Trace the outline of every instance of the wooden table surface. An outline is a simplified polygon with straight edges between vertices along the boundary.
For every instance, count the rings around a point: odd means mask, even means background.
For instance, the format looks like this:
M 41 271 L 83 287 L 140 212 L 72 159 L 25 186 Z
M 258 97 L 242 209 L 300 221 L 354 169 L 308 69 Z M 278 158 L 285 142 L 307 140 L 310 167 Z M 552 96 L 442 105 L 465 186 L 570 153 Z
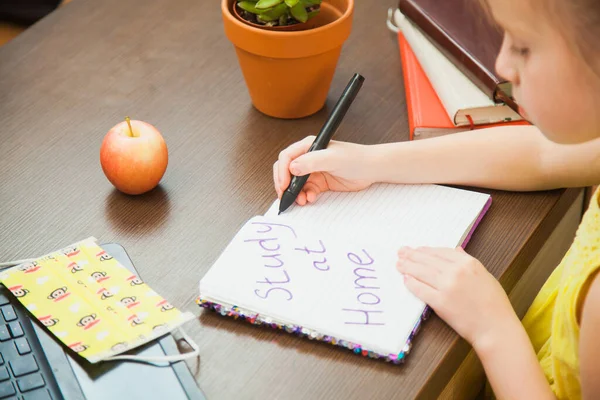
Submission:
M 58 10 L 0 49 L 0 193 L 1 259 L 6 260 L 40 255 L 90 236 L 124 245 L 145 280 L 178 307 L 198 314 L 198 320 L 187 324 L 186 329 L 200 346 L 200 361 L 188 363 L 208 398 L 396 398 L 429 397 L 439 394 L 469 349 L 437 316 L 426 322 L 405 365 L 398 366 L 357 356 L 348 351 L 203 312 L 194 304 L 199 281 L 238 229 L 251 216 L 264 213 L 275 197 L 271 179 L 271 167 L 281 148 L 318 130 L 353 72 L 364 74 L 366 82 L 349 112 L 336 139 L 370 144 L 406 140 L 408 132 L 402 75 L 396 38 L 386 27 L 387 8 L 396 6 L 396 0 L 357 1 L 353 31 L 342 52 L 326 108 L 312 117 L 294 121 L 270 119 L 252 108 L 232 46 L 223 34 L 219 1 L 169 0 L 78 0 Z M 467 249 L 484 263 L 509 291 L 576 196 L 575 190 L 523 194 L 493 192 L 493 204 Z M 163 134 L 169 147 L 169 167 L 159 188 L 146 195 L 132 198 L 115 191 L 103 174 L 99 164 L 99 147 L 106 132 L 126 115 L 153 123 Z

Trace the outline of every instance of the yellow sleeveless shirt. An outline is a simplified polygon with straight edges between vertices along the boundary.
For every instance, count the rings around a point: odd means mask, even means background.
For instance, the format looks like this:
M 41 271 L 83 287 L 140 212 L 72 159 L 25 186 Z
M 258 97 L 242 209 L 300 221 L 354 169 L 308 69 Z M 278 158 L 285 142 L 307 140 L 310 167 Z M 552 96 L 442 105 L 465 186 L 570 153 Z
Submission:
M 548 279 L 530 307 L 522 322 L 531 340 L 546 377 L 557 399 L 581 399 L 579 360 L 579 324 L 577 316 L 585 298 L 580 295 L 581 289 L 588 284 L 600 265 L 600 225 L 599 188 L 593 195 L 589 206 L 578 229 L 573 243 L 561 262 Z

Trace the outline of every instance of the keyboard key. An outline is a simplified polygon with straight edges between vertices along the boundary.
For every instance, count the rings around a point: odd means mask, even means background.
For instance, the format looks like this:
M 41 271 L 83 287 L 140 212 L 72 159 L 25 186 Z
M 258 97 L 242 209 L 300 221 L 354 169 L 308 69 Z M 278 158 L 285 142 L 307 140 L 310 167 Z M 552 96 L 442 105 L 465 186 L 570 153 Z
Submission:
M 41 374 L 32 374 L 18 380 L 17 383 L 18 387 L 21 392 L 25 392 L 45 386 L 44 380 Z
M 10 376 L 6 367 L 0 367 L 0 381 L 4 381 L 10 378 Z
M 0 398 L 5 398 L 16 394 L 16 392 L 12 382 L 8 381 L 0 383 Z
M 5 295 L 4 294 L 0 294 L 0 306 L 2 306 L 10 303 L 10 302 L 9 298 Z
M 37 372 L 39 369 L 37 363 L 32 355 L 27 355 L 21 357 L 17 359 L 11 360 L 9 362 L 12 372 L 15 377 L 19 377 L 33 372 Z
M 4 360 L 2 355 L 0 352 L 0 366 L 4 365 Z
M 9 324 L 9 329 L 13 338 L 17 338 L 23 336 L 24 334 L 22 327 L 19 321 L 14 321 Z
M 23 399 L 26 400 L 52 400 L 52 399 L 47 390 L 48 389 L 40 389 L 24 394 Z
M 9 322 L 17 319 L 17 317 L 15 313 L 15 311 L 12 305 L 6 305 L 1 307 L 2 313 L 6 322 Z
M 14 341 L 16 347 L 19 354 L 22 355 L 27 354 L 31 352 L 31 349 L 29 344 L 26 338 L 19 338 Z
M 20 322 L 18 321 L 14 321 L 9 324 L 8 325 L 8 329 L 10 329 L 10 334 L 14 337 L 20 337 L 24 335 L 23 328 Z
M 1 325 L 0 328 L 0 341 L 2 342 L 7 340 L 10 339 L 10 333 L 7 325 Z

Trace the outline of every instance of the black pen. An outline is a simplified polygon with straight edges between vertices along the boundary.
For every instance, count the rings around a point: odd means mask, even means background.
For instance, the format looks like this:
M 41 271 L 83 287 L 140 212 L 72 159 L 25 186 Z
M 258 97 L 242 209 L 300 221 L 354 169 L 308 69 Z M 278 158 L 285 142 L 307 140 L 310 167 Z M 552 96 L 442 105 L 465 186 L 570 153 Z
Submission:
M 341 95 L 328 118 L 315 139 L 308 152 L 325 149 L 342 121 L 351 104 L 361 88 L 365 78 L 359 74 L 354 74 L 350 81 Z M 279 206 L 279 214 L 288 209 L 295 201 L 309 177 L 310 174 L 302 176 L 292 176 L 291 182 L 287 189 L 283 192 Z

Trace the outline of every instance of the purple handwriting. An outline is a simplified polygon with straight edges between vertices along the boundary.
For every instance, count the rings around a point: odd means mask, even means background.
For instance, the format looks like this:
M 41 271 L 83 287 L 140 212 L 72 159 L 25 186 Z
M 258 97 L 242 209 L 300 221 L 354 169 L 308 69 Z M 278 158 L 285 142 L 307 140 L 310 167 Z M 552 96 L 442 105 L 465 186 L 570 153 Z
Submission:
M 324 254 L 326 253 L 326 249 L 322 241 L 318 240 L 319 245 L 320 249 L 315 249 L 313 246 L 309 249 L 308 245 L 302 248 L 296 248 L 293 250 L 304 252 L 311 257 L 313 267 L 320 271 L 327 271 L 331 268 L 328 264 L 327 259 Z
M 285 268 L 285 264 L 284 259 L 279 251 L 281 246 L 277 234 L 282 231 L 286 234 L 292 234 L 294 238 L 298 238 L 292 227 L 282 224 L 255 222 L 251 224 L 261 228 L 255 231 L 255 235 L 263 235 L 268 234 L 268 237 L 256 237 L 244 240 L 245 243 L 257 245 L 261 250 L 265 275 L 263 279 L 255 281 L 258 286 L 253 293 L 258 297 L 264 300 L 277 296 L 287 301 L 293 300 L 293 293 L 288 289 L 291 279 Z
M 294 229 L 288 225 L 273 223 L 253 222 L 250 224 L 254 225 L 261 226 L 265 228 L 265 230 L 260 231 L 256 231 L 256 233 L 268 233 L 272 231 L 274 227 L 281 227 L 289 229 L 289 230 L 295 238 L 297 238 L 297 234 L 296 234 Z
M 346 312 L 347 318 L 345 324 L 360 325 L 385 325 L 383 318 L 383 311 L 381 308 L 381 300 L 377 293 L 380 288 L 377 283 L 376 271 L 373 267 L 375 260 L 363 249 L 364 256 L 362 257 L 354 253 L 348 253 L 347 258 L 356 266 L 353 271 L 353 275 L 355 276 L 354 285 L 357 294 L 356 299 L 357 305 L 353 308 L 344 308 L 341 310 Z

